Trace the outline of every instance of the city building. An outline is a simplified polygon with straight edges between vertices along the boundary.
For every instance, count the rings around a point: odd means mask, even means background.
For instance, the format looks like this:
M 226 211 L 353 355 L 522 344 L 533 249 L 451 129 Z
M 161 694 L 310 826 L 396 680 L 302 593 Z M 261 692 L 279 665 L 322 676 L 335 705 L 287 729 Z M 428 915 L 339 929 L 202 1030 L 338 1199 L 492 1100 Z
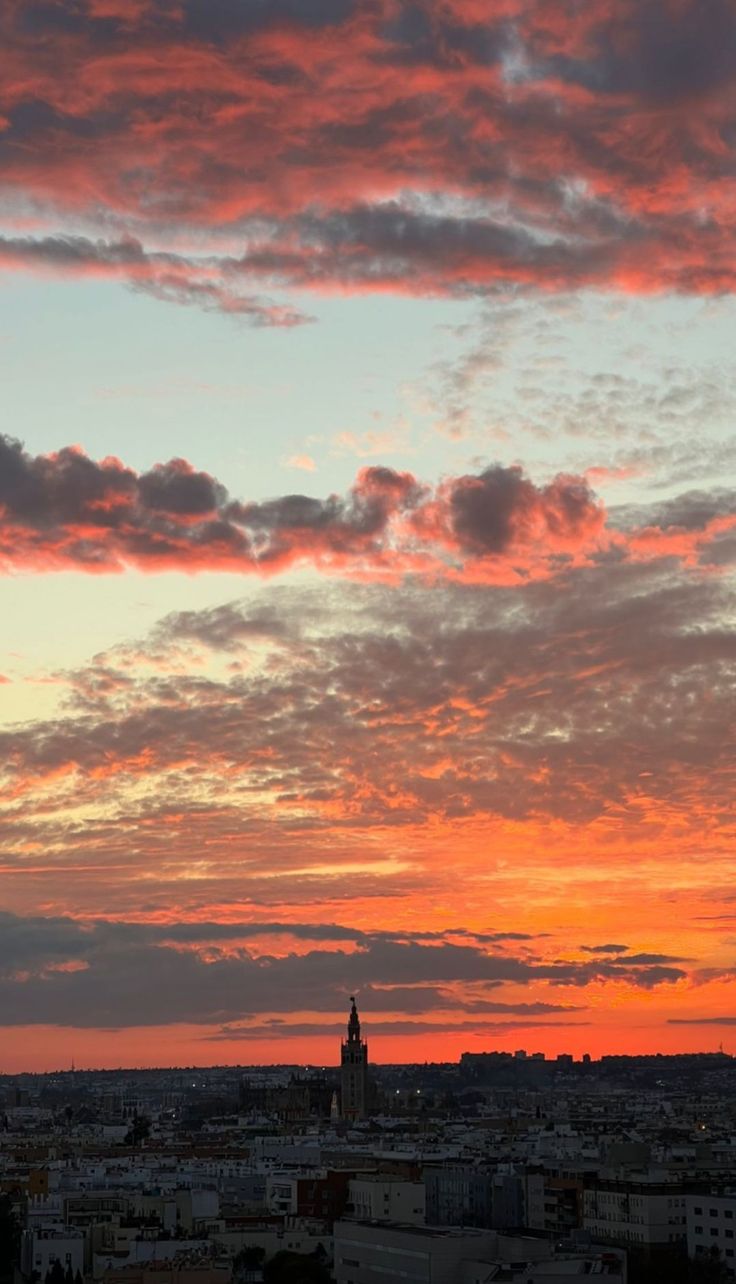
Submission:
M 687 1235 L 688 1257 L 695 1258 L 712 1254 L 714 1249 L 718 1252 L 721 1261 L 731 1274 L 736 1275 L 736 1187 L 719 1193 L 690 1195 L 685 1196 L 685 1210 Z
M 412 1224 L 425 1224 L 425 1184 L 420 1181 L 411 1181 L 376 1173 L 353 1178 L 349 1184 L 349 1203 L 350 1215 L 357 1220 L 391 1221 Z
M 583 1195 L 584 1227 L 596 1241 L 638 1246 L 648 1251 L 665 1248 L 684 1247 L 686 1240 L 686 1196 L 681 1182 L 663 1180 L 662 1174 L 641 1173 L 616 1177 L 601 1177 L 591 1182 Z
M 465 1226 L 483 1228 L 492 1228 L 493 1187 L 492 1175 L 488 1172 L 469 1165 L 439 1165 L 424 1169 L 424 1181 L 426 1189 L 426 1220 L 429 1225 L 440 1226 Z
M 497 1236 L 493 1233 L 470 1228 L 464 1230 L 362 1222 L 341 1221 L 335 1224 L 334 1252 L 336 1284 L 374 1284 L 379 1277 L 383 1284 L 405 1284 L 410 1281 L 420 1284 L 459 1284 L 459 1280 L 471 1284 L 473 1276 L 468 1269 L 470 1262 L 485 1260 L 485 1273 L 476 1275 L 477 1280 L 488 1278 L 488 1267 L 497 1249 Z
M 503 1236 L 493 1231 L 474 1228 L 436 1228 L 395 1224 L 353 1223 L 345 1221 L 336 1223 L 334 1245 L 334 1273 L 336 1284 L 387 1284 L 488 1284 L 513 1280 L 516 1284 L 561 1284 L 562 1280 L 584 1276 L 608 1276 L 626 1284 L 625 1255 L 591 1246 L 582 1249 L 571 1246 L 558 1249 L 549 1240 L 522 1236 Z
M 583 1225 L 583 1182 L 580 1178 L 562 1177 L 546 1172 L 529 1172 L 526 1179 L 526 1226 L 532 1229 L 542 1230 L 557 1236 L 568 1234 Z M 599 1207 L 608 1207 L 602 1199 Z M 590 1206 L 592 1216 L 593 1206 L 592 1200 Z
M 69 1267 L 73 1275 L 84 1270 L 84 1256 L 85 1238 L 81 1231 L 68 1228 L 56 1228 L 51 1227 L 24 1231 L 21 1242 L 20 1264 L 22 1272 L 29 1277 L 35 1272 L 42 1279 L 55 1264 L 60 1264 L 66 1273 Z

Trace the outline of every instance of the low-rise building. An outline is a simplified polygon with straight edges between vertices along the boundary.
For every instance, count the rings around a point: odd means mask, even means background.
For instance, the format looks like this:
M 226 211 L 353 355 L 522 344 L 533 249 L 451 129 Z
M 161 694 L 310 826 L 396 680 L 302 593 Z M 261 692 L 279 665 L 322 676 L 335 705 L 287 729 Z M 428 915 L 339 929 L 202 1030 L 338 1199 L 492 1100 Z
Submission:
M 483 1258 L 489 1264 L 497 1247 L 498 1236 L 493 1232 L 477 1229 L 437 1228 L 365 1222 L 339 1221 L 335 1226 L 334 1249 L 334 1272 L 336 1284 L 376 1284 L 377 1278 L 384 1284 L 457 1284 L 469 1278 L 466 1266 Z
M 64 1269 L 71 1268 L 72 1273 L 83 1272 L 85 1264 L 84 1260 L 85 1240 L 83 1232 L 67 1227 L 48 1227 L 27 1230 L 23 1233 L 21 1241 L 20 1264 L 22 1272 L 29 1277 L 35 1272 L 43 1279 L 48 1271 L 58 1262 Z

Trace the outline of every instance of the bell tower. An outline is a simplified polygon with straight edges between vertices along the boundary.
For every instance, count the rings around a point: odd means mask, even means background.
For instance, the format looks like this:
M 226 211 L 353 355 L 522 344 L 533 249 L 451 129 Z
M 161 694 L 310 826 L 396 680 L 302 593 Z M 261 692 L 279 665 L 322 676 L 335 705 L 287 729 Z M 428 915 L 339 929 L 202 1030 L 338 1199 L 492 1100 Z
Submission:
M 368 1097 L 368 1043 L 361 1039 L 361 1028 L 356 1005 L 355 996 L 350 996 L 351 1007 L 347 1029 L 347 1039 L 341 1043 L 341 1118 L 348 1120 L 355 1120 L 365 1118 L 367 1113 Z

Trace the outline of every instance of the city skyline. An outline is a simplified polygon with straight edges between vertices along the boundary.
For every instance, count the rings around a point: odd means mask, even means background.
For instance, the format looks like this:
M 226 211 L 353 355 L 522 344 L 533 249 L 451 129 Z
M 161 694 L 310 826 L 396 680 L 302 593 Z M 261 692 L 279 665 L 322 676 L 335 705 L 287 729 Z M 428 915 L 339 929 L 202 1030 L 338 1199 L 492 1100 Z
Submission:
M 736 1050 L 733 569 L 736 550 L 733 159 L 736 16 L 725 0 L 579 5 L 570 0 L 320 0 L 316 4 L 130 0 L 12 1 L 0 15 L 0 366 L 5 414 L 0 443 L 0 1022 L 4 1072 L 77 1064 L 329 1063 L 348 994 L 356 994 L 375 1062 L 456 1060 L 461 1052 L 534 1046 L 547 1055 Z

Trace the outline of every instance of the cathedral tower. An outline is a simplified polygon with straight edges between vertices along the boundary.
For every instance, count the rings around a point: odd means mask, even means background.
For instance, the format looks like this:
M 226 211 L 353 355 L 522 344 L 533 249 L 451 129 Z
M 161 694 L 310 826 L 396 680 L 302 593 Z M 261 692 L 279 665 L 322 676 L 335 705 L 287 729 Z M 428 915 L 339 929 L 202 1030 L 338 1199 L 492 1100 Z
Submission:
M 343 1119 L 354 1120 L 365 1118 L 367 1114 L 368 1098 L 368 1043 L 361 1039 L 361 1029 L 355 999 L 351 996 L 351 1008 L 347 1030 L 348 1037 L 341 1044 L 341 1115 Z

